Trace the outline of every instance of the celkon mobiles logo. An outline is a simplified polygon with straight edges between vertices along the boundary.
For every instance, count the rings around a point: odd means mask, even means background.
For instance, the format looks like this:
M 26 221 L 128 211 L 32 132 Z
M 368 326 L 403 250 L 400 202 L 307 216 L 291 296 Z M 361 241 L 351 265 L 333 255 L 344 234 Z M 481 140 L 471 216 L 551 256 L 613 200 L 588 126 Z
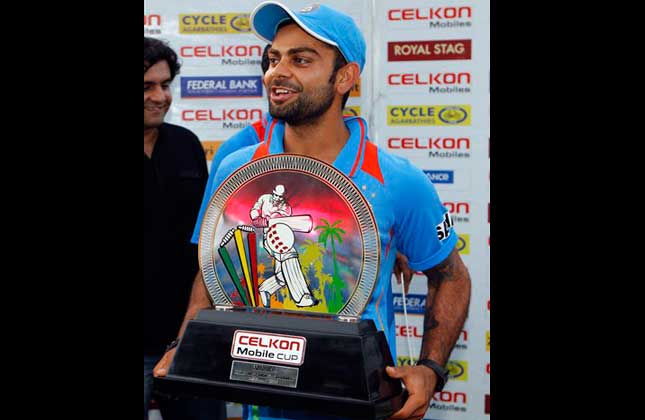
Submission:
M 470 125 L 470 105 L 395 105 L 387 107 L 387 125 L 394 126 L 465 126 Z
M 213 158 L 218 149 L 223 142 L 218 140 L 203 140 L 201 141 L 206 157 L 206 161 L 211 161 Z
M 157 14 L 147 14 L 149 15 L 144 14 L 144 35 L 157 35 L 161 34 L 161 28 L 162 22 L 161 15 Z
M 259 45 L 237 45 L 204 45 L 184 46 L 179 49 L 180 56 L 184 58 L 227 58 L 234 57 L 238 58 L 253 57 L 261 57 L 263 48 Z
M 470 222 L 470 203 L 466 202 L 457 202 L 447 201 L 443 203 L 444 207 L 448 210 L 454 223 L 466 223 Z
M 471 157 L 470 151 L 471 147 L 471 139 L 467 137 L 391 137 L 387 139 L 387 148 L 391 150 L 427 150 L 429 158 L 454 158 L 459 159 Z
M 399 86 L 403 85 L 408 86 L 420 86 L 435 85 L 439 86 L 448 85 L 471 85 L 471 72 L 437 72 L 435 73 L 392 73 L 387 75 L 387 85 L 392 86 Z
M 460 93 L 471 93 L 471 72 L 437 72 L 435 73 L 393 73 L 387 74 L 386 84 L 392 91 L 401 92 L 427 92 L 431 94 Z
M 262 80 L 261 76 L 213 76 L 209 77 L 181 77 L 181 98 L 220 98 L 243 97 L 262 97 Z
M 466 393 L 462 392 L 441 391 L 434 394 L 429 409 L 448 411 L 467 412 L 467 397 Z
M 436 150 L 440 151 L 447 150 L 470 150 L 471 146 L 471 139 L 466 137 L 454 138 L 456 137 L 422 137 L 390 137 L 387 141 L 387 147 L 390 149 L 431 150 Z
M 236 330 L 234 334 L 231 355 L 234 358 L 244 359 L 299 366 L 304 362 L 304 358 L 306 345 L 306 338 L 297 336 L 292 336 L 250 331 Z
M 471 49 L 472 40 L 425 40 L 423 41 L 400 41 L 388 42 L 388 61 L 424 61 L 447 60 L 471 60 Z
M 451 20 L 468 18 L 472 18 L 472 8 L 469 6 L 464 6 L 462 7 L 441 7 L 419 8 L 392 9 L 388 10 L 387 15 L 388 21 L 410 21 L 419 20 L 424 21 L 431 20 L 435 20 L 439 21 L 444 20 Z
M 219 110 L 207 109 L 188 109 L 182 111 L 181 115 L 182 117 L 182 121 L 254 121 L 262 118 L 262 109 L 223 109 Z
M 400 325 L 396 325 L 396 336 L 399 337 L 423 338 L 423 331 L 422 327 Z
M 249 13 L 209 13 L 205 14 L 179 14 L 179 34 L 190 34 L 194 35 L 205 34 L 215 35 L 220 34 L 229 34 L 250 33 Z
M 462 331 L 458 340 L 456 344 L 455 345 L 455 349 L 466 350 L 468 347 L 468 333 L 466 330 L 462 330 Z
M 415 314 L 422 315 L 425 313 L 425 309 L 427 296 L 424 294 L 408 294 L 405 299 L 406 309 L 408 314 Z M 404 301 L 402 294 L 396 292 L 393 296 L 393 304 L 395 313 L 404 313 L 403 305 Z

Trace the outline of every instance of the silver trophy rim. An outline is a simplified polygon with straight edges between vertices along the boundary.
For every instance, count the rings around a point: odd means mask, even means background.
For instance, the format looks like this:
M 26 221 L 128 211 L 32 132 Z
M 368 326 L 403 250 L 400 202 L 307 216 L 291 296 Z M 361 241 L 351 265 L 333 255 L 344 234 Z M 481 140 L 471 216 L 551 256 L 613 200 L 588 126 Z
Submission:
M 326 183 L 342 195 L 352 210 L 358 225 L 363 245 L 361 270 L 355 287 L 342 309 L 336 314 L 311 311 L 293 311 L 303 315 L 333 315 L 351 317 L 360 317 L 368 304 L 378 280 L 380 264 L 380 239 L 375 219 L 371 207 L 359 189 L 345 174 L 323 161 L 307 156 L 292 154 L 279 154 L 262 157 L 246 164 L 229 175 L 211 197 L 203 217 L 198 246 L 199 263 L 204 282 L 214 305 L 232 305 L 232 301 L 222 286 L 215 267 L 215 259 L 219 258 L 215 239 L 215 231 L 227 202 L 234 193 L 256 177 L 275 171 L 291 171 L 309 174 Z M 262 310 L 271 311 L 270 307 Z M 284 312 L 283 308 L 278 310 Z

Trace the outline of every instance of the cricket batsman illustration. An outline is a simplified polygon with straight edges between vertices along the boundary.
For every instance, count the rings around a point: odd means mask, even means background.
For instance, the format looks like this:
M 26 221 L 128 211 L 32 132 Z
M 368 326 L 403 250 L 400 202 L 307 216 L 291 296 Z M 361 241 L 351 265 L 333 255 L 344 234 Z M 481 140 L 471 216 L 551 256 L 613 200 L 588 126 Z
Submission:
M 274 274 L 264 280 L 258 289 L 261 302 L 266 307 L 270 307 L 270 297 L 283 287 L 287 287 L 291 297 L 298 307 L 308 307 L 317 304 L 302 272 L 297 251 L 295 247 L 295 238 L 294 231 L 301 232 L 310 232 L 312 228 L 312 220 L 310 215 L 301 215 L 293 216 L 291 207 L 285 198 L 285 187 L 281 185 L 276 185 L 271 194 L 262 194 L 250 211 L 250 217 L 255 228 L 263 228 L 263 247 L 274 260 Z

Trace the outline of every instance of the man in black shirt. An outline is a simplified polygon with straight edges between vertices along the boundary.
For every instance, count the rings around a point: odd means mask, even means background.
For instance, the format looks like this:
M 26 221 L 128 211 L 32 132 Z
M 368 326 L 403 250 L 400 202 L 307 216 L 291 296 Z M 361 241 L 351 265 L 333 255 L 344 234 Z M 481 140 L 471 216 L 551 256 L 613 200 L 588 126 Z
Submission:
M 152 369 L 165 352 L 166 347 L 176 338 L 187 306 L 194 277 L 199 269 L 196 245 L 189 243 L 208 176 L 206 160 L 202 145 L 196 135 L 187 129 L 163 122 L 172 100 L 170 85 L 180 67 L 176 53 L 165 43 L 156 39 L 144 37 L 144 420 L 148 418 L 148 406 L 152 396 Z M 190 400 L 168 401 L 159 398 L 160 411 L 164 420 L 189 420 L 193 419 L 226 420 L 225 403 L 214 400 Z

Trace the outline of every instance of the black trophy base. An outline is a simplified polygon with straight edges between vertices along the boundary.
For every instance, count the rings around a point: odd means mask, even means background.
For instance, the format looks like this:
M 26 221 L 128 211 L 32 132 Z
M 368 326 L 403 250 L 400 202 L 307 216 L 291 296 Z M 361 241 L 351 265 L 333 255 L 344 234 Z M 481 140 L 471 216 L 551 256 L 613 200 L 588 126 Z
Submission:
M 247 404 L 289 409 L 308 410 L 316 413 L 361 419 L 386 419 L 403 405 L 404 396 L 400 381 L 389 377 L 384 367 L 394 365 L 384 334 L 376 329 L 373 321 L 346 322 L 325 318 L 253 310 L 231 311 L 203 310 L 194 321 L 189 321 L 166 378 L 155 378 L 155 392 L 170 398 L 210 398 Z M 247 354 L 235 355 L 233 343 L 235 331 L 246 331 L 302 337 L 307 341 L 302 365 L 281 364 L 260 358 L 250 359 Z

